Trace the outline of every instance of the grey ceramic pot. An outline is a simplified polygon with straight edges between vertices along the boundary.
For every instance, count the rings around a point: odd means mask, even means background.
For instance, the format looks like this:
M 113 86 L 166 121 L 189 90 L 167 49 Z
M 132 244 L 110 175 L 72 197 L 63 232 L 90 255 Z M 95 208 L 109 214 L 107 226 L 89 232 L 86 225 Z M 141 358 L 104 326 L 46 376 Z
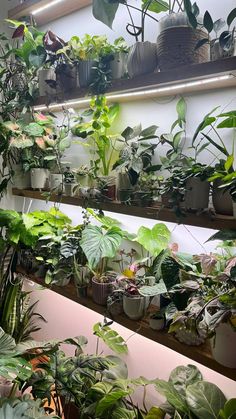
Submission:
M 137 42 L 131 47 L 128 58 L 128 73 L 131 78 L 135 77 L 139 75 L 154 72 L 157 67 L 157 61 L 156 44 L 148 41 L 143 42 Z
M 230 193 L 218 187 L 223 183 L 218 179 L 217 180 L 213 182 L 213 189 L 212 198 L 213 204 L 215 211 L 217 214 L 228 215 L 233 215 L 233 202 Z
M 85 61 L 81 61 L 79 64 L 79 86 L 82 87 L 87 87 L 91 84 L 93 77 L 94 70 L 93 67 L 96 67 L 96 61 L 92 60 L 87 60 Z
M 185 202 L 185 206 L 187 209 L 191 209 L 195 210 L 208 208 L 209 201 L 210 183 L 206 181 L 202 181 L 198 178 L 197 177 L 193 177 L 193 178 L 188 179 L 186 185 Z

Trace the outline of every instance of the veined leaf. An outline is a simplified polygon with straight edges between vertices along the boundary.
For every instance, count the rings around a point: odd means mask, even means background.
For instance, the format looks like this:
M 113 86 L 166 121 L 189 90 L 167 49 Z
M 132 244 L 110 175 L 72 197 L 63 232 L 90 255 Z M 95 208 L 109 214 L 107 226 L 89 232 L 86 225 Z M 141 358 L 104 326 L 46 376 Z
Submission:
M 117 354 L 128 353 L 128 349 L 127 345 L 122 337 L 114 330 L 113 330 L 108 326 L 102 326 L 101 323 L 96 323 L 93 328 L 93 331 L 95 335 L 102 339 L 105 344 Z
M 186 397 L 187 403 L 192 413 L 196 415 L 200 419 L 217 419 L 219 414 L 220 410 L 223 409 L 226 402 L 226 398 L 223 393 L 215 384 L 204 381 L 200 381 L 187 387 L 186 393 Z

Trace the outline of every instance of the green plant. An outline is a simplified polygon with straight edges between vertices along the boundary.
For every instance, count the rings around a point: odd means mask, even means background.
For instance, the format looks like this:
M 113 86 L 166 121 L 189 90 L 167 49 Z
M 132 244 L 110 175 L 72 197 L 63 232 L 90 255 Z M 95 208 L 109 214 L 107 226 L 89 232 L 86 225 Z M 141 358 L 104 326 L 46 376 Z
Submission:
M 138 41 L 141 35 L 141 41 L 144 41 L 145 33 L 145 21 L 147 16 L 156 22 L 158 21 L 154 16 L 148 13 L 149 11 L 157 14 L 161 12 L 169 10 L 169 6 L 168 2 L 161 0 L 143 0 L 140 8 L 131 4 L 126 1 L 118 1 L 120 0 L 110 1 L 107 3 L 103 0 L 93 0 L 93 16 L 111 28 L 116 15 L 118 9 L 121 4 L 126 7 L 129 16 L 130 22 L 126 25 L 126 29 L 130 35 L 134 36 L 136 41 Z M 133 9 L 139 11 L 141 20 L 140 24 L 138 25 L 135 24 L 131 11 Z
M 86 145 L 91 145 L 92 158 L 91 167 L 93 169 L 95 176 L 99 173 L 105 176 L 109 175 L 115 158 L 117 139 L 117 135 L 111 133 L 112 126 L 118 115 L 119 109 L 118 103 L 110 106 L 109 108 L 107 105 L 106 98 L 101 96 L 102 97 L 93 98 L 90 103 L 90 108 L 77 118 L 78 122 L 72 129 L 72 134 L 88 141 L 87 143 L 75 141 L 75 143 Z M 85 119 L 89 117 L 90 118 L 87 123 Z
M 152 168 L 151 163 L 155 148 L 157 147 L 157 144 L 149 142 L 149 140 L 157 138 L 156 134 L 157 127 L 156 125 L 150 126 L 144 129 L 143 130 L 140 124 L 139 126 L 132 128 L 128 127 L 122 132 L 120 142 L 124 144 L 122 144 L 122 148 L 119 154 L 119 159 L 115 163 L 113 167 L 114 169 L 121 170 L 125 169 L 129 175 L 130 179 L 132 185 L 135 185 L 141 172 L 147 172 L 158 169 L 156 166 Z
M 198 7 L 196 3 L 192 5 L 190 0 L 184 0 L 185 8 L 190 23 L 195 30 L 197 27 L 205 29 L 207 33 L 207 37 L 202 39 L 196 44 L 195 49 L 197 49 L 201 47 L 207 43 L 214 45 L 217 40 L 224 51 L 230 51 L 235 41 L 235 27 L 231 30 L 231 26 L 236 16 L 236 8 L 231 10 L 227 17 L 226 22 L 221 18 L 214 21 L 213 20 L 208 10 L 204 13 L 203 20 L 199 21 L 198 18 L 200 12 Z M 210 39 L 211 35 L 213 31 L 215 35 L 213 40 Z M 227 29 L 222 31 L 219 35 L 219 33 L 227 24 Z

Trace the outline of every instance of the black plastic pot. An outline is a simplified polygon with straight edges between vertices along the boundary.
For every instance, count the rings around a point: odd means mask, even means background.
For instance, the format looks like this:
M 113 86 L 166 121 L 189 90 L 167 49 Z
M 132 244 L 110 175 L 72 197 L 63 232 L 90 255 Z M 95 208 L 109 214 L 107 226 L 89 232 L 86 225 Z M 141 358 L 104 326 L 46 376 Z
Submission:
M 69 92 L 77 88 L 78 86 L 78 67 L 79 66 L 70 64 L 62 63 L 56 68 L 56 77 L 57 89 L 57 93 L 62 93 Z

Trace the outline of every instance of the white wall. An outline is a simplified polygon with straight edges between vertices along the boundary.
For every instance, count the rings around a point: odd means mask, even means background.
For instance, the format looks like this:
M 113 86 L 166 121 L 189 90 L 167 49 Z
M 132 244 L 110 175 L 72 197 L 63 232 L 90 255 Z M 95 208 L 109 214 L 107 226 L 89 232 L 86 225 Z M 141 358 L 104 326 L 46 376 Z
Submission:
M 89 339 L 89 351 L 94 351 L 94 337 L 91 332 L 93 324 L 102 318 L 97 314 L 49 291 L 37 291 L 35 298 L 40 298 L 39 311 L 48 319 L 48 324 L 42 327 L 42 331 L 38 334 L 38 338 L 66 337 L 72 335 L 85 334 Z M 129 354 L 126 358 L 132 376 L 144 375 L 150 378 L 156 377 L 167 378 L 171 370 L 179 364 L 193 363 L 192 361 L 158 344 L 137 335 L 129 340 Z M 151 100 L 144 102 L 136 101 L 122 105 L 119 126 L 120 130 L 128 124 L 132 126 L 141 122 L 144 127 L 150 124 L 160 125 L 159 133 L 168 130 L 175 117 L 175 108 L 177 97 L 164 98 L 166 99 Z M 122 34 L 130 45 L 134 41 L 125 33 L 126 17 L 120 5 L 120 12 L 115 22 L 113 31 L 92 18 L 90 7 L 84 9 L 50 24 L 50 29 L 67 40 L 74 34 L 82 35 L 86 32 L 90 34 L 107 34 L 112 41 Z M 219 104 L 223 108 L 228 104 L 231 109 L 236 107 L 236 88 L 206 93 L 202 93 L 186 96 L 188 106 L 187 135 L 190 142 L 194 129 L 204 114 Z M 190 227 L 177 226 L 173 224 L 167 224 L 173 231 L 172 238 L 173 242 L 178 242 L 181 250 L 196 253 L 203 252 L 202 245 L 214 231 Z M 199 5 L 204 9 L 206 6 L 215 18 L 225 16 L 235 5 L 235 0 L 226 0 L 222 2 L 211 0 L 199 0 Z M 236 383 L 204 367 L 200 366 L 205 378 L 218 384 L 230 398 L 236 395 Z M 154 225 L 155 221 L 113 214 L 131 231 L 136 231 L 140 225 L 144 224 L 148 226 Z M 68 153 L 73 166 L 84 163 L 85 153 L 80 150 L 78 146 L 73 146 L 73 150 Z M 80 219 L 80 209 L 75 207 L 62 206 L 61 210 L 65 211 L 77 224 Z M 154 41 L 158 33 L 158 25 L 147 22 L 147 39 Z M 31 206 L 30 200 L 25 200 L 25 209 L 30 205 L 31 210 L 37 208 L 49 208 L 50 204 L 46 205 L 39 201 L 34 201 Z M 126 338 L 132 333 L 121 326 L 115 325 L 116 329 Z M 16 209 L 22 210 L 23 200 L 19 198 L 16 202 Z M 204 244 L 204 248 L 209 251 L 213 249 L 213 244 Z M 209 162 L 209 156 L 205 153 L 204 160 Z M 4 6 L 8 7 L 8 0 L 4 0 Z M 232 138 L 228 140 L 232 144 Z

